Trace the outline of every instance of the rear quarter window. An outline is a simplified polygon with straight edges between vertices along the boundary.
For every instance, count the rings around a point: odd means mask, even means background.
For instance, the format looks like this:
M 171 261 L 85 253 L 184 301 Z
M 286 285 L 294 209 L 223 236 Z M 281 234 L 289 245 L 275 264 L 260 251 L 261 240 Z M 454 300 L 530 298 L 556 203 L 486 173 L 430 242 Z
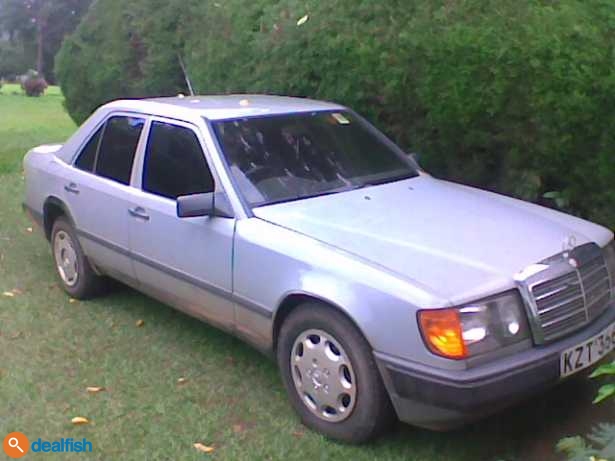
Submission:
M 94 169 L 95 161 L 101 135 L 104 125 L 103 125 L 92 135 L 83 148 L 80 153 L 75 163 L 76 167 L 82 170 L 92 172 Z

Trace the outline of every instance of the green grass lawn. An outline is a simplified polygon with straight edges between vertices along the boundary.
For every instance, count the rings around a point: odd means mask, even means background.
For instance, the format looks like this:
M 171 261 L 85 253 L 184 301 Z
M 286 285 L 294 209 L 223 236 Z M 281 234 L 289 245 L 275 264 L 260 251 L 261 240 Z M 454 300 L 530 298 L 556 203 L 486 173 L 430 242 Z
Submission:
M 0 438 L 14 430 L 24 432 L 31 440 L 87 437 L 93 444 L 92 454 L 73 454 L 72 459 L 120 459 L 133 460 L 226 459 L 231 460 L 288 459 L 417 460 L 552 460 L 555 441 L 565 435 L 586 432 L 592 424 L 612 418 L 613 408 L 611 402 L 597 408 L 590 404 L 595 388 L 585 380 L 577 380 L 487 420 L 452 433 L 435 433 L 401 425 L 391 434 L 370 445 L 358 447 L 336 444 L 302 427 L 287 402 L 276 368 L 270 361 L 236 339 L 125 287 L 95 301 L 73 302 L 62 292 L 56 279 L 47 242 L 22 213 L 23 180 L 20 167 L 23 154 L 35 144 L 65 140 L 75 127 L 62 108 L 62 97 L 55 87 L 42 98 L 27 98 L 14 86 L 5 85 L 0 92 L 0 293 L 15 290 L 13 297 L 0 295 Z M 196 441 L 216 448 L 211 454 L 199 453 L 192 447 Z M 73 426 L 70 419 L 80 415 L 92 421 L 89 425 Z M 105 392 L 87 394 L 87 386 L 105 386 Z M 72 456 L 48 454 L 43 459 L 71 459 Z M 145 321 L 142 327 L 135 326 L 138 319 Z M 185 383 L 177 384 L 179 377 L 187 378 Z
M 38 144 L 62 141 L 74 130 L 74 124 L 61 107 L 62 97 L 58 87 L 50 87 L 44 97 L 36 98 L 25 97 L 20 87 L 13 84 L 4 84 L 0 90 L 0 138 L 0 174 L 20 170 L 24 150 Z

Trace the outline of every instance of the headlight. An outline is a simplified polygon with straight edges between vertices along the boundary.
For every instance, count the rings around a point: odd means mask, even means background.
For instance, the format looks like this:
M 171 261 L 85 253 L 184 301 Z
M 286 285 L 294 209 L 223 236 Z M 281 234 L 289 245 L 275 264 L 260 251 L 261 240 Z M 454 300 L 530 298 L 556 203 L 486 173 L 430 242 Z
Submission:
M 432 352 L 448 358 L 459 359 L 477 356 L 521 341 L 529 337 L 529 329 L 521 298 L 517 290 L 513 290 L 456 308 L 420 310 L 418 314 L 419 324 L 425 343 Z
M 611 281 L 611 288 L 612 286 L 611 297 L 615 296 L 615 240 L 610 242 L 610 244 L 605 247 L 605 256 L 608 270 L 610 275 Z

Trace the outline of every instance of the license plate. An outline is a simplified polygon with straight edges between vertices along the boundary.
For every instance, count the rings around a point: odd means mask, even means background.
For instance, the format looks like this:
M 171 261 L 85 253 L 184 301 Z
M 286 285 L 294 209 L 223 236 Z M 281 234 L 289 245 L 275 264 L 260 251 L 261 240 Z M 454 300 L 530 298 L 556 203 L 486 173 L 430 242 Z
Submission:
M 562 352 L 560 359 L 560 376 L 565 377 L 573 374 L 588 367 L 597 362 L 610 352 L 615 346 L 615 324 L 612 324 L 595 336 L 581 343 Z

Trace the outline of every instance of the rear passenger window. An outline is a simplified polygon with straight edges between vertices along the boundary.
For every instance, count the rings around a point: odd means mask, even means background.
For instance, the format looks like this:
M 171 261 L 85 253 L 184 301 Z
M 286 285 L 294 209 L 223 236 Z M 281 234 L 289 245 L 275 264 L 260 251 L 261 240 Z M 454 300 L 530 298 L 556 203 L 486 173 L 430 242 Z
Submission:
M 93 171 L 100 138 L 103 129 L 102 125 L 89 140 L 84 147 L 81 152 L 75 163 L 76 167 L 82 170 L 91 172 Z
M 96 174 L 119 182 L 123 184 L 129 184 L 133 161 L 139 139 L 144 123 L 144 119 L 140 118 L 123 116 L 115 116 L 108 119 L 106 123 L 96 162 Z
M 212 192 L 214 188 L 214 181 L 206 161 L 198 139 L 193 130 L 180 126 L 154 121 L 151 126 L 145 156 L 143 172 L 142 190 L 175 200 L 179 196 L 200 193 Z

